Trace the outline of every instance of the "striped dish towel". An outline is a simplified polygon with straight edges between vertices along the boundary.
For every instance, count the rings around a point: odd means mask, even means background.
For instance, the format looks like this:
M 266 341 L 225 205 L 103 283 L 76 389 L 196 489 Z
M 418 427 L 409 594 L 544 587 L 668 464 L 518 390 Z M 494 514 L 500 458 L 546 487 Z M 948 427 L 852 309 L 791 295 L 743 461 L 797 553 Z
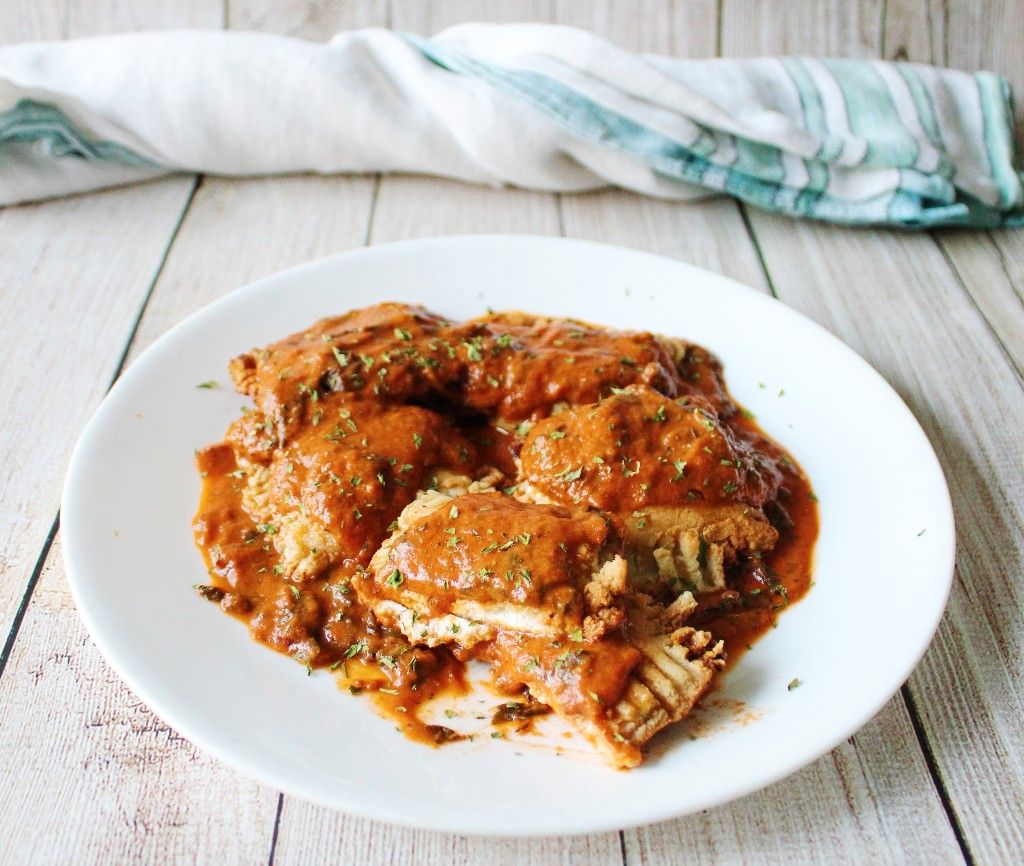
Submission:
M 770 211 L 847 224 L 886 224 L 906 227 L 1019 225 L 1024 217 L 1024 191 L 1015 154 L 1010 90 L 1003 77 L 902 63 L 794 58 L 687 60 L 625 52 L 581 30 L 547 25 L 470 25 L 452 28 L 431 39 L 374 29 L 339 34 L 326 46 L 268 34 L 204 32 L 145 33 L 0 48 L 0 203 L 8 204 L 128 183 L 181 171 L 228 175 L 397 171 L 437 174 L 475 182 L 564 192 L 614 186 L 673 200 L 726 193 Z

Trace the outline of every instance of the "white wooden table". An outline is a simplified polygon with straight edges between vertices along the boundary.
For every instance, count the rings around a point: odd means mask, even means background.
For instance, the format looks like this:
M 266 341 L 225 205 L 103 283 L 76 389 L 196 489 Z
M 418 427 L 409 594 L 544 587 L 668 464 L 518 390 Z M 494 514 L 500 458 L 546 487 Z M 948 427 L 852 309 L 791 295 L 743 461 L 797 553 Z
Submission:
M 831 228 L 770 216 L 726 200 L 696 205 L 665 204 L 615 192 L 568 196 L 478 188 L 435 179 L 407 177 L 224 179 L 184 176 L 136 187 L 0 211 L 0 444 L 0 828 L 0 863 L 300 863 L 389 864 L 512 863 L 608 866 L 694 862 L 820 862 L 1019 863 L 1024 861 L 1024 390 L 1024 231 L 910 234 Z M 70 599 L 61 560 L 57 503 L 73 439 L 114 378 L 157 336 L 198 307 L 248 281 L 309 258 L 364 245 L 424 235 L 481 231 L 561 234 L 644 248 L 721 272 L 781 298 L 843 338 L 893 383 L 930 435 L 947 475 L 957 514 L 959 554 L 953 595 L 935 641 L 911 679 L 871 723 L 828 756 L 768 790 L 708 813 L 624 833 L 538 841 L 488 840 L 402 830 L 325 811 L 257 784 L 206 757 L 150 713 L 110 670 L 88 638 Z M 796 53 L 903 58 L 1003 72 L 1024 94 L 1024 4 L 1010 0 L 831 0 L 521 0 L 517 2 L 392 0 L 38 0 L 0 4 L 0 40 L 56 39 L 142 28 L 250 28 L 323 39 L 340 29 L 376 25 L 427 33 L 463 20 L 549 20 L 591 28 L 630 48 L 697 56 Z

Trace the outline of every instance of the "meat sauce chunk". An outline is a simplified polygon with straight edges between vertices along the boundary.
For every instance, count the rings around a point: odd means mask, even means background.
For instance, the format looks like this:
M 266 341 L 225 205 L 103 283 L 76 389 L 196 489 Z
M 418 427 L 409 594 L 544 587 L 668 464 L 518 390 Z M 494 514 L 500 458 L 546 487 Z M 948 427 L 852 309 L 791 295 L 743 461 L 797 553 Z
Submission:
M 365 566 L 388 534 L 388 527 L 422 487 L 429 487 L 437 470 L 472 466 L 474 459 L 472 447 L 442 416 L 421 407 L 383 404 L 359 399 L 344 393 L 328 394 L 306 408 L 309 415 L 286 446 L 275 450 L 269 463 L 249 466 L 242 501 L 253 520 L 268 533 L 281 556 L 278 568 L 287 579 L 304 580 L 319 575 L 326 567 L 339 563 Z M 242 461 L 250 452 L 239 450 Z
M 555 319 L 518 313 L 494 313 L 476 321 L 486 327 L 478 339 L 478 363 L 469 365 L 463 398 L 467 405 L 486 414 L 510 421 L 545 417 L 561 404 L 591 403 L 619 388 L 632 384 L 645 384 L 671 397 L 677 396 L 680 384 L 671 351 L 659 338 L 649 333 L 609 330 L 569 319 Z
M 648 387 L 636 386 L 621 390 L 595 404 L 575 406 L 537 423 L 526 436 L 521 454 L 521 482 L 551 500 L 571 502 L 613 512 L 630 512 L 650 506 L 711 505 L 743 503 L 759 508 L 774 493 L 779 479 L 773 467 L 722 424 L 711 405 L 698 398 L 670 399 Z
M 622 609 L 613 614 L 615 598 L 625 590 L 625 563 L 619 555 L 622 542 L 616 527 L 600 514 L 574 508 L 525 504 L 497 491 L 448 497 L 440 493 L 426 494 L 399 519 L 399 531 L 385 543 L 372 561 L 370 574 L 356 579 L 357 591 L 376 609 L 379 615 L 396 620 L 413 635 L 465 646 L 493 636 L 495 629 L 506 628 L 526 633 L 556 635 L 574 631 L 589 635 L 622 621 Z M 436 626 L 442 619 L 448 628 L 438 631 Z M 417 614 L 413 620 L 407 617 L 408 610 Z
M 261 349 L 255 349 L 234 359 L 228 367 L 238 390 L 253 399 L 282 442 L 296 423 L 300 422 L 307 404 L 321 394 L 343 391 L 373 399 L 401 402 L 447 393 L 451 383 L 461 378 L 463 363 L 455 351 L 469 330 L 420 307 L 396 303 L 387 303 L 320 320 L 310 328 Z

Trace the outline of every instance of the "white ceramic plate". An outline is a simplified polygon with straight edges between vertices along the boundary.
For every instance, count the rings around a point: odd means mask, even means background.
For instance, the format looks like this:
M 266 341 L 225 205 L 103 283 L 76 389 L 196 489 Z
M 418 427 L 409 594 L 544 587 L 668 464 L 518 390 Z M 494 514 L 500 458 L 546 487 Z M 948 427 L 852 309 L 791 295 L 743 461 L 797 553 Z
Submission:
M 97 645 L 123 679 L 164 720 L 211 755 L 287 793 L 358 815 L 419 827 L 465 833 L 533 835 L 604 831 L 652 822 L 718 805 L 785 777 L 831 749 L 869 720 L 904 681 L 928 644 L 945 604 L 952 573 L 955 535 L 948 493 L 935 454 L 910 412 L 882 379 L 838 339 L 780 303 L 713 273 L 664 258 L 598 244 L 534 237 L 477 236 L 430 239 L 362 249 L 290 269 L 233 293 L 183 321 L 147 350 L 120 379 L 93 417 L 74 451 L 62 500 L 62 541 L 72 593 Z M 666 737 L 645 766 L 627 773 L 490 738 L 434 750 L 407 741 L 365 701 L 340 693 L 326 672 L 307 677 L 302 666 L 251 641 L 244 629 L 191 590 L 206 575 L 189 530 L 199 491 L 192 449 L 218 440 L 243 401 L 230 389 L 225 365 L 232 356 L 305 327 L 319 317 L 389 299 L 417 302 L 455 318 L 480 314 L 486 306 L 574 316 L 609 325 L 658 331 L 696 341 L 722 357 L 731 391 L 803 463 L 820 499 L 821 528 L 813 588 L 726 678 L 701 720 Z M 209 378 L 221 381 L 219 390 L 196 389 Z

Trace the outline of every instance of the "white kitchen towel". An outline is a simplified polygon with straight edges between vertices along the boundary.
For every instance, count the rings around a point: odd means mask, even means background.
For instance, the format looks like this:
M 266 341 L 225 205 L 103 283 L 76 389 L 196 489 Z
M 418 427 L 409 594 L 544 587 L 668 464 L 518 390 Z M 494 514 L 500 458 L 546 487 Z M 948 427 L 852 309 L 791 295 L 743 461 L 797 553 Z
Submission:
M 778 213 L 856 224 L 999 226 L 1024 220 L 1024 195 L 1013 142 L 1013 114 L 1006 80 L 991 73 L 968 73 L 906 63 L 795 58 L 689 60 L 630 53 L 581 30 L 550 25 L 466 25 L 444 31 L 432 40 L 375 28 L 338 34 L 328 45 L 260 33 L 190 31 L 131 34 L 0 48 L 0 204 L 10 204 L 144 180 L 178 171 L 240 176 L 296 172 L 353 173 L 388 171 L 428 173 L 481 183 L 565 192 L 613 185 L 662 198 L 687 199 L 723 192 Z

